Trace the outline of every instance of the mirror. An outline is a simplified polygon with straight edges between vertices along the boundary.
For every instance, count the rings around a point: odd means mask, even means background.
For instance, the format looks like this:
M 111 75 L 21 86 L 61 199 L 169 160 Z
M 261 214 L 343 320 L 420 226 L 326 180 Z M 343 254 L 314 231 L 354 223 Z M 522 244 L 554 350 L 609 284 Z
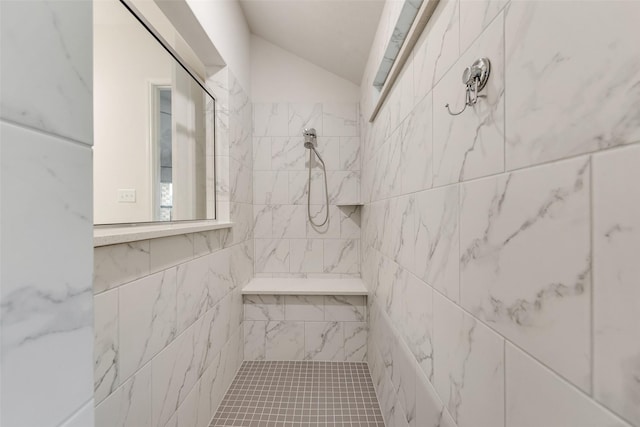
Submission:
M 206 89 L 145 26 L 124 4 L 116 0 L 94 1 L 94 224 L 146 223 L 150 222 L 215 219 L 214 140 L 214 98 Z

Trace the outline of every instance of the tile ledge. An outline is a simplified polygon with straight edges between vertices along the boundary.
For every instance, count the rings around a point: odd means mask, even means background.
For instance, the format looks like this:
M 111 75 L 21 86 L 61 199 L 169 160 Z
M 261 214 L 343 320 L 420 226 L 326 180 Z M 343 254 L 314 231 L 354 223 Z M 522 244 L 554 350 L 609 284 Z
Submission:
M 110 245 L 170 236 L 227 228 L 232 228 L 233 222 L 227 221 L 207 220 L 205 221 L 190 221 L 186 223 L 150 224 L 115 226 L 94 226 L 94 235 L 93 242 L 95 247 Z
M 351 295 L 368 295 L 368 291 L 361 278 L 335 279 L 309 278 L 253 278 L 242 290 L 242 295 Z

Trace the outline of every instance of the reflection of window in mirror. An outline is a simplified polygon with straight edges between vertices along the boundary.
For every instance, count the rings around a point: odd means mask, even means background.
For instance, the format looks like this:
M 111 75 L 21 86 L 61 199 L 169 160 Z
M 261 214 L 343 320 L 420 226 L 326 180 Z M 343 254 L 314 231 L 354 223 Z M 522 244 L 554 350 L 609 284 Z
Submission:
M 215 99 L 199 78 L 162 39 L 144 18 L 118 0 L 94 0 L 94 224 L 112 224 L 215 219 L 214 126 Z
M 154 112 L 153 116 L 156 120 L 152 124 L 152 130 L 153 134 L 152 138 L 155 155 L 155 160 L 156 170 L 154 174 L 154 190 L 153 188 L 154 200 L 153 205 L 155 209 L 154 216 L 154 221 L 171 221 L 171 211 L 173 203 L 172 190 L 172 136 L 171 101 L 171 86 L 156 85 L 152 85 L 153 97 L 152 111 Z

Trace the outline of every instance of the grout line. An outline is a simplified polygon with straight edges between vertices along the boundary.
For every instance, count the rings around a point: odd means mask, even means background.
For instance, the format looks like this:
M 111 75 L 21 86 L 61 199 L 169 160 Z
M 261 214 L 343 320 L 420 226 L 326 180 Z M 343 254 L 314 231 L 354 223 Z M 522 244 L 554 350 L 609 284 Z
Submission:
M 583 158 L 586 159 L 591 156 L 612 151 L 625 149 L 633 146 L 636 144 L 640 145 L 640 140 L 633 142 L 609 147 L 595 151 L 591 151 L 574 155 L 568 157 L 551 160 L 544 162 L 525 166 L 518 168 L 507 170 L 503 172 L 498 172 L 467 180 L 449 183 L 402 194 L 392 195 L 378 199 L 371 200 L 364 205 L 369 205 L 398 198 L 404 196 L 452 186 L 460 184 L 464 184 L 471 183 L 491 178 L 495 178 L 508 175 L 512 173 L 518 173 L 546 166 L 551 166 Z
M 550 367 L 544 362 L 540 360 L 518 344 L 512 341 L 483 320 L 477 317 L 462 306 L 452 300 L 437 289 L 423 281 L 442 297 L 446 299 L 467 315 L 480 323 L 502 338 L 504 342 L 509 344 L 521 351 L 537 363 L 545 368 L 563 382 L 586 397 L 593 404 L 620 419 L 625 420 L 623 417 L 607 407 L 578 386 L 573 383 L 562 374 Z M 389 316 L 385 309 L 380 307 L 374 294 L 370 296 L 374 304 L 379 305 L 378 309 L 388 317 Z M 395 264 L 395 262 L 387 256 L 376 249 L 376 248 L 370 247 L 379 253 L 391 262 Z M 398 267 L 404 269 L 410 274 L 411 272 L 398 265 Z M 392 323 L 389 324 L 394 327 Z
M 53 139 L 58 140 L 58 142 L 66 143 L 88 149 L 93 151 L 93 144 L 86 143 L 57 133 L 53 133 L 56 131 L 49 131 L 42 129 L 36 128 L 29 125 L 13 121 L 9 119 L 5 118 L 0 118 L 0 123 L 16 127 L 23 131 L 27 131 L 35 133 L 45 137 Z
M 590 387 L 591 395 L 595 400 L 595 291 L 594 268 L 595 259 L 594 254 L 594 229 L 595 224 L 594 217 L 595 213 L 594 186 L 594 164 L 593 155 L 590 156 L 589 179 L 590 183 L 589 190 L 589 226 L 590 256 L 589 254 L 590 262 L 590 353 Z

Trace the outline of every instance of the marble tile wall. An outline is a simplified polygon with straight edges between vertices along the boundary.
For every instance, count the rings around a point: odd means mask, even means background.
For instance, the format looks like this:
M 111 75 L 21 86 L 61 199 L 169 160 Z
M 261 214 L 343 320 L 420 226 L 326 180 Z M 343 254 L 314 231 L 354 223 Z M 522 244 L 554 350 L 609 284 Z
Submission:
M 243 359 L 243 313 L 241 289 L 253 276 L 252 193 L 251 189 L 252 155 L 250 132 L 251 108 L 247 96 L 230 71 L 225 68 L 208 82 L 217 96 L 218 120 L 216 147 L 216 164 L 226 164 L 227 168 L 217 167 L 218 213 L 234 221 L 234 228 L 189 234 L 96 248 L 94 252 L 95 350 L 94 378 L 96 427 L 133 427 L 178 425 L 182 427 L 207 427 Z
M 244 360 L 306 360 L 329 361 L 367 361 L 367 329 L 366 296 L 309 296 L 277 295 L 244 295 Z
M 92 4 L 90 0 L 74 2 L 44 1 L 33 2 L 0 1 L 0 229 L 1 265 L 0 310 L 0 426 L 92 427 L 94 415 L 92 361 L 93 348 L 92 247 L 93 228 L 92 221 Z
M 569 2 L 470 0 L 441 0 L 376 120 L 367 122 L 375 98 L 369 89 L 375 69 L 370 62 L 363 80 L 360 127 L 362 162 L 361 272 L 369 291 L 368 359 L 387 426 L 529 427 L 640 426 L 640 316 L 639 293 L 640 213 L 640 51 L 632 46 L 639 33 L 632 17 L 640 15 L 639 2 Z M 492 73 L 480 104 L 455 117 L 448 116 L 444 104 L 463 105 L 462 69 L 482 55 L 492 60 Z M 383 49 L 373 46 L 372 56 Z
M 255 254 L 255 271 L 257 276 L 266 277 L 294 276 L 299 277 L 321 276 L 327 277 L 359 276 L 360 208 L 351 205 L 360 202 L 360 144 L 358 120 L 358 105 L 354 103 L 315 103 L 305 104 L 283 103 L 253 103 L 253 182 Z M 329 219 L 326 225 L 318 228 L 309 222 L 307 204 L 309 151 L 303 147 L 302 129 L 316 128 L 318 139 L 318 150 L 326 165 L 329 194 Z M 313 159 L 310 213 L 316 222 L 321 222 L 325 215 L 324 177 L 318 161 Z

